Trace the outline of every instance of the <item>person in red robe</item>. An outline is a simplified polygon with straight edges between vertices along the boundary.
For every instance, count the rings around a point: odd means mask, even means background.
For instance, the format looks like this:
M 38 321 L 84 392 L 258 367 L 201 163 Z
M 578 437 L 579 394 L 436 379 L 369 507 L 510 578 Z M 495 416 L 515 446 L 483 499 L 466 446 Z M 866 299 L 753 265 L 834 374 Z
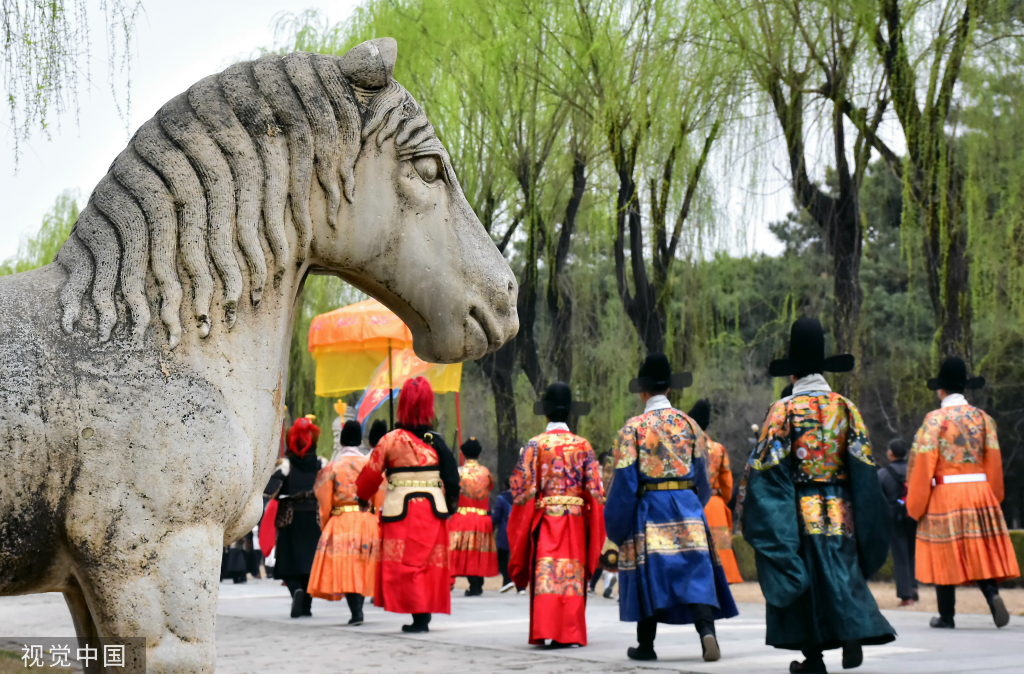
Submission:
M 427 632 L 432 613 L 450 614 L 448 517 L 459 500 L 459 475 L 455 460 L 441 436 L 432 432 L 434 417 L 434 400 L 432 388 L 426 378 L 418 377 L 405 382 L 399 397 L 396 430 L 384 435 L 376 445 L 357 479 L 357 496 L 363 501 L 370 501 L 378 491 L 386 472 L 388 484 L 381 517 L 381 546 L 375 582 L 374 603 L 389 612 L 413 614 L 413 623 L 402 628 L 406 632 Z
M 449 520 L 450 540 L 450 558 L 452 579 L 458 576 L 466 576 L 470 585 L 464 596 L 470 597 L 483 595 L 483 578 L 498 575 L 497 551 L 492 522 L 489 511 L 489 496 L 494 484 L 489 470 L 478 462 L 483 447 L 472 437 L 459 448 L 466 460 L 463 466 L 459 468 L 460 477 L 460 494 L 457 512 Z
M 571 390 L 567 384 L 555 381 L 547 390 L 543 399 L 536 404 L 534 413 L 546 415 L 549 422 L 545 432 L 531 440 L 524 449 L 510 480 L 514 504 L 508 526 L 510 553 L 509 569 L 513 580 L 518 587 L 530 586 L 531 599 L 529 643 L 543 646 L 550 638 L 552 647 L 585 646 L 587 642 L 585 615 L 588 578 L 597 571 L 605 534 L 603 511 L 604 497 L 600 466 L 588 441 L 571 432 L 566 422 L 571 414 L 578 416 L 589 412 L 589 404 L 573 403 Z

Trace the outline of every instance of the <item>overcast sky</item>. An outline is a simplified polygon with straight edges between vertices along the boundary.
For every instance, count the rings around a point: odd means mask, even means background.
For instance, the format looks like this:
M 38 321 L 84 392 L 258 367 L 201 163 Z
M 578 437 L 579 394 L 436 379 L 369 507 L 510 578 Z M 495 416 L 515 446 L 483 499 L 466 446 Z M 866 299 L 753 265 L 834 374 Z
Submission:
M 107 63 L 102 16 L 93 16 L 92 83 L 80 83 L 78 124 L 69 113 L 54 124 L 50 141 L 37 134 L 21 145 L 20 158 L 15 166 L 11 129 L 6 114 L 0 114 L 0 129 L 5 140 L 0 152 L 0 194 L 4 208 L 0 221 L 0 261 L 15 254 L 21 239 L 38 231 L 42 218 L 65 189 L 79 190 L 81 206 L 135 130 L 171 98 L 198 81 L 262 47 L 272 47 L 274 18 L 284 12 L 299 12 L 314 6 L 333 23 L 347 18 L 358 3 L 354 0 L 312 0 L 306 5 L 273 0 L 144 0 L 144 15 L 138 20 L 132 66 L 131 113 L 127 127 L 119 116 L 107 79 Z M 740 180 L 726 168 L 717 179 L 719 196 L 725 203 L 721 210 L 733 233 L 717 244 L 738 254 L 758 250 L 774 253 L 782 248 L 769 232 L 765 223 L 779 218 L 792 207 L 788 186 L 780 171 L 761 172 L 758 190 L 739 189 Z M 727 187 L 720 182 L 726 176 L 737 183 Z
M 310 0 L 308 5 L 277 0 L 143 0 L 144 15 L 138 20 L 132 66 L 132 110 L 127 129 L 119 117 L 107 80 L 107 61 L 102 16 L 91 16 L 92 40 L 91 84 L 81 82 L 79 89 L 79 120 L 76 124 L 73 114 L 64 116 L 52 130 L 52 140 L 46 140 L 36 133 L 30 141 L 21 143 L 21 154 L 16 168 L 7 112 L 0 115 L 4 143 L 0 153 L 0 194 L 4 208 L 0 220 L 0 261 L 15 254 L 20 240 L 38 230 L 44 213 L 51 208 L 57 196 L 66 189 L 78 189 L 84 201 L 135 130 L 171 98 L 199 80 L 222 69 L 259 48 L 272 46 L 274 17 L 283 12 L 299 12 L 312 6 L 321 10 L 333 23 L 346 18 L 357 3 L 353 0 Z

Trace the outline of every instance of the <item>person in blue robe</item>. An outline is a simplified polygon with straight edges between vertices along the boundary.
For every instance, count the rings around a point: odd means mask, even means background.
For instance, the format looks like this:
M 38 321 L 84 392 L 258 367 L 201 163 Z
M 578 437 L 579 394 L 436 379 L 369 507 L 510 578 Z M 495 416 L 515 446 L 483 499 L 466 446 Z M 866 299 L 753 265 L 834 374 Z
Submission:
M 654 352 L 647 357 L 629 388 L 645 403 L 644 413 L 629 420 L 619 434 L 614 451 L 615 473 L 605 507 L 607 538 L 619 546 L 619 589 L 620 620 L 637 623 L 638 647 L 627 649 L 628 658 L 639 660 L 657 660 L 653 646 L 658 624 L 694 624 L 700 637 L 704 661 L 718 660 L 721 654 L 713 621 L 738 615 L 703 509 L 712 495 L 707 473 L 706 437 L 697 422 L 671 406 L 666 396 L 670 389 L 680 389 L 693 383 L 690 373 L 673 373 L 666 355 Z

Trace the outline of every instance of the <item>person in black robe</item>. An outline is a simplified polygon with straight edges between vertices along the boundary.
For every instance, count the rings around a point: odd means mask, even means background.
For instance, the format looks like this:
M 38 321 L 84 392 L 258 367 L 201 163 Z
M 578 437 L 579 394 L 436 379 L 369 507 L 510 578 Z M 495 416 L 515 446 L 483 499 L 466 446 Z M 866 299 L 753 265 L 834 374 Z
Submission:
M 319 505 L 314 492 L 317 473 L 327 463 L 316 455 L 316 444 L 321 430 L 307 418 L 296 419 L 288 434 L 288 451 L 268 483 L 265 496 L 278 499 L 278 510 L 275 524 L 277 531 L 275 554 L 274 578 L 284 581 L 292 596 L 291 618 L 311 616 L 311 597 L 306 591 L 321 531 L 318 519 Z
M 892 529 L 890 547 L 893 560 L 894 577 L 897 595 L 901 607 L 911 606 L 919 600 L 918 584 L 915 578 L 915 552 L 917 523 L 907 515 L 906 507 L 908 456 L 911 445 L 901 438 L 894 438 L 888 445 L 889 466 L 877 470 L 882 493 L 892 512 Z

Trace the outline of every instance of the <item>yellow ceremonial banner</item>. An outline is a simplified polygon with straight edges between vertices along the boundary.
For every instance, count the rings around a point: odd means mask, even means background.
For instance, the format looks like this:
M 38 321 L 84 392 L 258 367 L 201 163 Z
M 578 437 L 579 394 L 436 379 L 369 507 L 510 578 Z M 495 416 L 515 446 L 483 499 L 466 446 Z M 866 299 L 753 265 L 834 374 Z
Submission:
M 384 390 L 388 388 L 388 365 L 387 356 L 375 362 L 372 369 L 367 369 L 365 359 L 370 353 L 361 354 L 328 352 L 319 354 L 317 358 L 316 385 L 316 395 L 324 397 L 335 397 L 366 388 Z M 462 364 L 458 363 L 448 365 L 429 363 L 419 359 L 411 349 L 397 349 L 392 351 L 391 377 L 393 389 L 399 389 L 407 380 L 420 376 L 427 378 L 435 393 L 459 392 L 461 384 Z

